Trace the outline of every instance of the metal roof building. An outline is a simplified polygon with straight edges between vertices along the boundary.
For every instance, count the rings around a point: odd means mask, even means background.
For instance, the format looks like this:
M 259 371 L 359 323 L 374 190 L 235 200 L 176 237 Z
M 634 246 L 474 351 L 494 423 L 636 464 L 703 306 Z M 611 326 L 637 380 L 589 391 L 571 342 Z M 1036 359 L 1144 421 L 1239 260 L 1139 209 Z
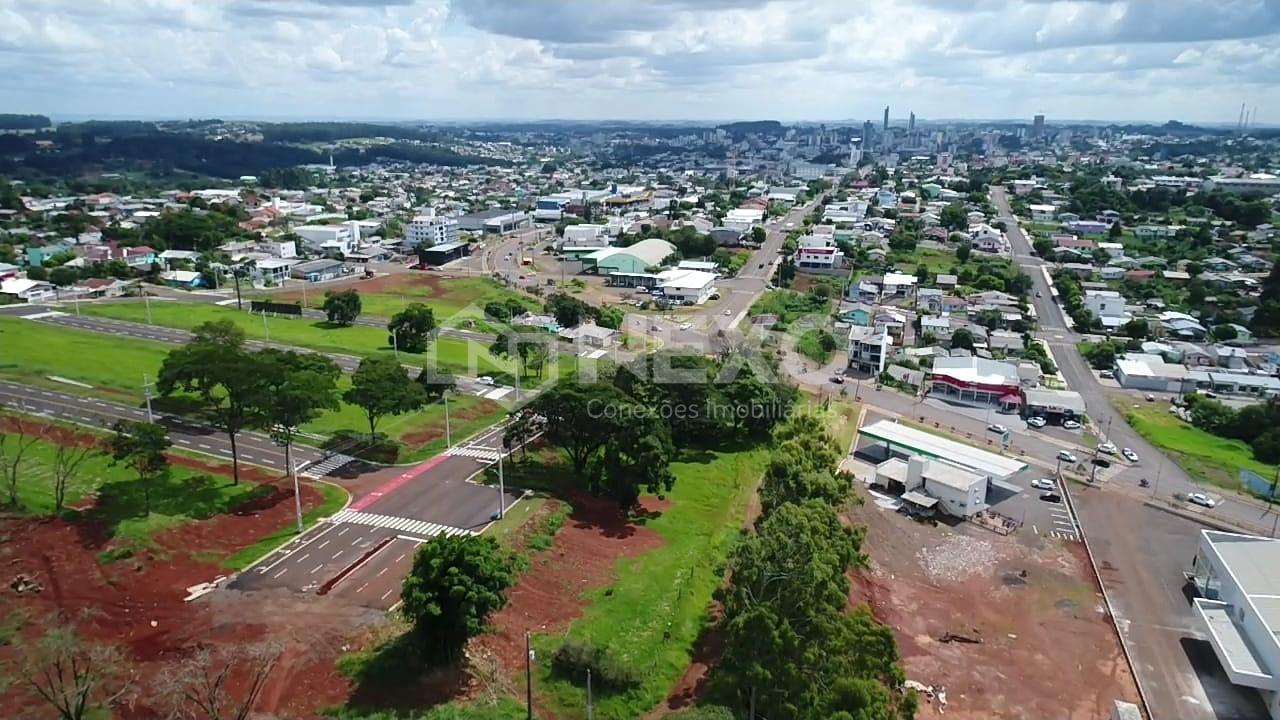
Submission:
M 1027 467 L 1023 462 L 905 425 L 886 420 L 881 420 L 858 429 L 859 435 L 875 442 L 886 444 L 892 449 L 939 460 L 978 474 L 1000 480 L 1005 480 Z

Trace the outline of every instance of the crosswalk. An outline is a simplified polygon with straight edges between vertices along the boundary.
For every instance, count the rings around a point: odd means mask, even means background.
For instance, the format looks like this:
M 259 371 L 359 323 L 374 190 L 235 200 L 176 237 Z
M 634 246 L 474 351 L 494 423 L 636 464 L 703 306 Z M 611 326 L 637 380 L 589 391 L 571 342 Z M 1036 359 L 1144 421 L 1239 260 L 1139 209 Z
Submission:
M 424 521 L 401 517 L 362 512 L 348 509 L 341 511 L 330 518 L 329 523 L 350 523 L 368 526 L 388 528 L 400 532 L 425 537 L 467 535 L 475 534 L 470 530 Z
M 499 451 L 490 448 L 478 447 L 466 447 L 457 446 L 447 449 L 445 454 L 450 456 L 465 457 L 472 458 L 488 462 L 497 462 L 499 455 Z
M 305 468 L 301 474 L 302 476 L 316 479 L 324 476 L 357 459 L 345 454 L 337 453 L 319 462 Z
M 1052 537 L 1063 540 L 1075 542 L 1080 540 L 1078 530 L 1075 522 L 1070 512 L 1061 506 L 1056 506 L 1050 512 L 1054 525 L 1054 529 L 1049 533 Z

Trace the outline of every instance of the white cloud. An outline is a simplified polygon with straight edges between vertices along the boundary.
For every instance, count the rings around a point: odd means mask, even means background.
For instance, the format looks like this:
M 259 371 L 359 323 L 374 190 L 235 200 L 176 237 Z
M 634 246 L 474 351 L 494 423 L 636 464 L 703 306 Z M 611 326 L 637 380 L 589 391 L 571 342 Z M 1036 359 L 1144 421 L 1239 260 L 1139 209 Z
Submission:
M 884 104 L 925 117 L 1023 117 L 1039 111 L 1065 118 L 1228 120 L 1240 101 L 1258 104 L 1264 120 L 1280 76 L 1280 0 L 1107 1 L 915 0 L 910 3 L 849 3 L 843 0 L 150 0 L 0 0 L 0 87 L 7 109 L 58 114 L 170 117 L 221 116 L 438 118 L 495 117 L 846 119 L 876 117 Z

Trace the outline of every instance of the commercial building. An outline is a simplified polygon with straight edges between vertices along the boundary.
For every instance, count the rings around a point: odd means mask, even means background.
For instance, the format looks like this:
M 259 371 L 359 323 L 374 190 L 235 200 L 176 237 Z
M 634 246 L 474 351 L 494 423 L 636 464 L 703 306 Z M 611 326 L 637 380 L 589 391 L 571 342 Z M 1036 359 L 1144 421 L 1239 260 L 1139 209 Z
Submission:
M 1005 481 L 1026 468 L 1026 464 L 1021 461 L 922 430 L 888 420 L 880 420 L 858 429 L 860 439 L 880 448 L 888 456 L 895 453 L 919 456 L 943 462 L 975 474 L 994 480 Z
M 294 265 L 291 270 L 292 277 L 312 282 L 319 282 L 336 278 L 351 271 L 342 261 L 333 259 L 320 259 Z
M 1198 550 L 1192 565 L 1191 578 L 1200 596 L 1194 600 L 1195 616 L 1232 684 L 1258 690 L 1271 718 L 1280 720 L 1280 540 L 1211 530 L 1202 530 Z
M 988 508 L 986 497 L 988 486 L 987 477 L 947 463 L 919 456 L 906 458 L 892 457 L 876 465 L 875 483 L 901 495 L 904 501 L 919 511 L 930 512 L 936 508 L 955 517 L 968 518 Z
M 1086 404 L 1080 394 L 1074 391 L 1043 388 L 1024 388 L 1023 394 L 1026 417 L 1038 416 L 1056 424 L 1063 420 L 1081 417 L 1086 414 Z
M 869 326 L 853 325 L 850 329 L 848 340 L 848 363 L 850 368 L 862 373 L 878 374 L 884 371 L 893 343 L 889 333 L 883 328 Z
M 1167 363 L 1161 355 L 1138 353 L 1128 353 L 1115 360 L 1115 378 L 1123 388 L 1150 391 L 1176 393 L 1180 394 L 1189 391 L 1194 385 L 1184 365 Z
M 420 264 L 428 266 L 440 266 L 469 255 L 470 249 L 470 244 L 465 242 L 454 242 L 431 246 L 421 246 L 416 249 Z
M 565 227 L 562 243 L 562 249 L 579 248 L 594 248 L 598 249 L 608 247 L 611 243 L 608 226 L 599 224 L 580 224 Z
M 497 208 L 461 216 L 457 220 L 459 230 L 479 233 L 480 232 L 503 234 L 530 227 L 532 223 L 532 217 L 525 212 Z
M 431 215 L 420 215 L 413 218 L 405 228 L 405 236 L 404 245 L 411 247 L 416 247 L 448 244 L 457 242 L 458 234 L 458 221 L 453 218 Z
M 1272 195 L 1280 193 L 1280 177 L 1269 173 L 1254 173 L 1246 176 L 1233 178 L 1225 177 L 1215 177 L 1204 180 L 1200 188 L 1206 192 L 1211 192 L 1216 190 L 1228 193 L 1258 195 Z
M 584 269 L 594 269 L 598 274 L 621 273 L 644 273 L 650 268 L 658 267 L 676 251 L 675 245 L 658 238 L 651 238 L 627 247 L 619 248 L 612 247 L 591 253 L 583 257 Z
M 293 232 L 302 239 L 305 246 L 311 251 L 335 257 L 344 257 L 355 249 L 359 239 L 359 231 L 353 222 L 344 224 L 315 225 L 297 226 L 293 228 Z
M 657 288 L 661 295 L 673 303 L 698 305 L 706 302 L 714 291 L 714 285 L 717 277 L 715 273 L 690 269 L 675 269 L 658 273 L 659 281 Z
M 1022 381 L 1017 367 L 1009 363 L 972 356 L 966 357 L 936 357 L 928 377 L 931 395 L 955 402 L 985 406 L 998 404 L 1005 407 L 1016 407 L 1021 405 Z
M 751 208 L 738 208 L 728 211 L 722 221 L 722 226 L 728 228 L 742 232 L 749 232 L 753 226 L 763 223 L 764 212 L 763 210 Z

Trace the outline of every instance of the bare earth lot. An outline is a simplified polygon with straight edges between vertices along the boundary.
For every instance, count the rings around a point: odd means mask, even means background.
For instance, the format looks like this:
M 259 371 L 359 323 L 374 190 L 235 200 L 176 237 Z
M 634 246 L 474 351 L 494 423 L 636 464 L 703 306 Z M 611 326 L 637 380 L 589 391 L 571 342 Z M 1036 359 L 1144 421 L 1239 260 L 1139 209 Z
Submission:
M 1080 543 L 1041 539 L 1024 531 L 1007 538 L 966 523 L 954 528 L 918 523 L 869 501 L 851 512 L 852 521 L 866 525 L 870 569 L 854 576 L 854 602 L 869 602 L 878 618 L 894 628 L 908 679 L 946 690 L 946 718 L 1048 718 L 1078 720 L 1109 717 L 1114 699 L 1137 701 L 1137 690 Z M 919 718 L 940 714 L 936 703 L 922 698 Z M 961 637 L 943 641 L 948 633 Z

